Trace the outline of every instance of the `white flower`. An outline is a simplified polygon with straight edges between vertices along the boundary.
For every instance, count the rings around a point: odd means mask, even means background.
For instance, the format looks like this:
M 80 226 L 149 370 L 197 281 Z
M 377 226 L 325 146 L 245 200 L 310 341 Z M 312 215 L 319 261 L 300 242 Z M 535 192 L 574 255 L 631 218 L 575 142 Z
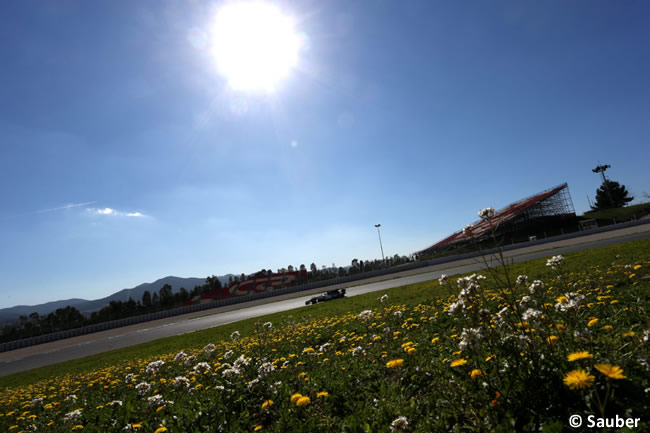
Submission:
M 193 369 L 193 371 L 198 374 L 202 374 L 210 370 L 211 367 L 210 366 L 207 362 L 199 362 Z
M 556 255 L 558 256 L 553 256 L 552 258 L 547 260 L 546 266 L 548 266 L 555 270 L 559 269 L 561 265 L 562 265 L 564 261 L 564 257 L 561 255 Z
M 82 415 L 82 411 L 78 409 L 68 413 L 64 416 L 64 422 L 70 422 L 78 420 L 81 416 Z
M 146 382 L 142 382 L 135 386 L 135 389 L 138 391 L 139 395 L 143 395 L 147 393 L 151 389 L 151 385 Z
M 120 400 L 115 400 L 108 403 L 106 404 L 109 406 L 122 406 L 123 404 L 124 403 Z
M 478 216 L 483 219 L 490 218 L 488 217 L 493 217 L 495 213 L 495 209 L 491 207 L 487 207 L 489 208 L 485 208 L 478 211 Z
M 444 285 L 448 284 L 448 276 L 446 274 L 442 274 L 440 278 L 439 279 L 439 283 L 440 285 Z
M 469 347 L 477 347 L 479 342 L 482 338 L 482 328 L 464 328 L 461 333 L 459 347 L 462 351 Z
M 538 280 L 534 280 L 530 286 L 529 285 L 529 290 L 531 294 L 535 294 L 536 293 L 540 290 L 544 288 L 544 284 L 542 281 Z
M 541 317 L 542 313 L 541 311 L 533 309 L 534 308 L 529 308 L 523 313 L 522 318 L 524 321 L 528 321 L 533 319 L 537 319 Z
M 372 319 L 373 315 L 373 312 L 370 310 L 364 310 L 359 314 L 359 318 L 363 320 L 368 320 Z
M 224 352 L 223 358 L 225 359 L 229 359 L 234 353 L 232 350 L 228 350 L 225 354 Z
M 229 369 L 224 369 L 222 372 L 223 377 L 239 376 L 241 372 L 238 369 L 234 368 L 227 368 Z
M 502 326 L 506 323 L 505 316 L 508 310 L 508 307 L 503 307 L 496 315 L 494 318 L 494 322 L 499 326 Z
M 66 397 L 65 401 L 68 402 L 76 401 L 77 400 L 77 396 L 75 394 L 71 394 Z
M 215 344 L 211 343 L 207 345 L 203 348 L 203 349 L 206 354 L 212 353 L 215 349 Z
M 400 416 L 394 420 L 391 424 L 390 428 L 392 433 L 397 432 L 404 430 L 408 425 L 408 422 L 406 417 L 402 416 Z
M 535 306 L 536 304 L 535 300 L 529 296 L 523 296 L 519 304 L 522 308 L 527 308 L 530 306 Z
M 181 361 L 185 360 L 188 356 L 185 352 L 181 351 L 182 352 L 178 352 L 174 357 L 174 361 Z
M 272 323 L 270 322 L 265 322 L 263 325 L 263 327 L 267 329 L 267 330 L 271 330 L 272 328 Z
M 162 404 L 164 404 L 164 400 L 162 396 L 163 395 L 157 394 L 156 395 L 148 397 L 147 400 L 148 405 L 153 406 L 158 406 Z
M 144 371 L 148 374 L 156 374 L 159 370 L 161 366 L 165 364 L 165 362 L 161 360 L 157 360 L 159 361 L 154 361 L 149 363 Z
M 194 355 L 189 355 L 191 356 L 187 356 L 184 361 L 184 365 L 190 365 L 196 360 L 196 356 Z
M 269 362 L 264 362 L 258 369 L 258 376 L 263 377 L 275 370 L 275 368 L 273 364 Z
M 388 296 L 389 295 L 385 294 L 379 298 L 378 299 L 382 304 L 386 302 L 388 298 Z
M 577 293 L 572 292 L 564 294 L 565 300 L 562 302 L 557 302 L 555 306 L 556 309 L 562 312 L 566 312 L 578 308 L 581 302 L 585 299 L 584 295 Z
M 456 314 L 459 311 L 463 311 L 465 306 L 465 302 L 461 299 L 451 304 L 448 309 L 448 314 L 452 316 Z
M 325 343 L 319 347 L 319 351 L 322 352 L 326 352 L 331 344 L 328 342 Z
M 401 312 L 403 311 L 397 310 L 392 314 L 396 317 L 399 318 L 401 318 L 403 313 Z
M 186 377 L 182 376 L 176 376 L 174 380 L 174 384 L 177 386 L 184 386 L 187 388 L 191 387 L 190 386 L 190 382 Z
M 247 384 L 248 389 L 252 389 L 256 384 L 260 382 L 261 381 L 257 378 L 256 378 L 252 380 Z
M 240 333 L 238 331 L 234 331 L 231 335 L 230 337 L 232 341 L 234 341 L 240 338 Z
M 39 405 L 43 402 L 43 398 L 36 398 L 31 401 L 31 406 L 34 407 Z
M 242 355 L 240 355 L 240 356 L 236 361 L 235 359 L 233 367 L 236 369 L 241 370 L 241 368 L 249 365 L 249 360 Z
M 365 355 L 365 352 L 361 346 L 357 346 L 359 347 L 354 348 L 352 352 L 353 357 L 354 356 Z
M 472 227 L 471 223 L 470 225 L 466 225 L 463 229 L 463 231 L 462 231 L 464 235 L 471 235 L 473 225 Z
M 526 275 L 519 275 L 516 280 L 516 284 L 522 286 L 527 284 L 528 280 L 528 276 Z

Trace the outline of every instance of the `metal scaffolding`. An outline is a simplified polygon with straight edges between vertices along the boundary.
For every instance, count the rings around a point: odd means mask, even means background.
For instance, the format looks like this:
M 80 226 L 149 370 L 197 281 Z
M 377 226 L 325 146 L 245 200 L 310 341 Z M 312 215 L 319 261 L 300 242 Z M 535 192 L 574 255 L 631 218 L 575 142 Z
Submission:
M 567 183 L 555 187 L 515 202 L 499 210 L 488 220 L 479 220 L 470 225 L 470 230 L 464 230 L 458 231 L 437 243 L 415 254 L 422 257 L 430 256 L 451 249 L 465 248 L 488 241 L 494 237 L 503 242 L 511 243 L 527 240 L 532 236 L 541 236 L 545 237 L 549 234 L 558 234 L 573 230 L 573 226 L 577 226 L 577 219 Z

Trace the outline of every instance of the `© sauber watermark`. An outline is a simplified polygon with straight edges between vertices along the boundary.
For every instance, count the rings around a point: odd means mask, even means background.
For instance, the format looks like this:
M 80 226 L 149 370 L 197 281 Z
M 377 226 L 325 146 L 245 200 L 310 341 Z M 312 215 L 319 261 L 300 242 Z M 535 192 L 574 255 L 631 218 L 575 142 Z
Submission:
M 570 427 L 577 428 L 583 426 L 583 422 L 586 421 L 583 427 L 590 428 L 621 428 L 625 427 L 630 428 L 636 428 L 641 420 L 640 418 L 627 418 L 616 415 L 612 418 L 606 418 L 598 417 L 595 415 L 587 415 L 583 421 L 583 416 L 575 414 L 569 417 L 569 423 Z

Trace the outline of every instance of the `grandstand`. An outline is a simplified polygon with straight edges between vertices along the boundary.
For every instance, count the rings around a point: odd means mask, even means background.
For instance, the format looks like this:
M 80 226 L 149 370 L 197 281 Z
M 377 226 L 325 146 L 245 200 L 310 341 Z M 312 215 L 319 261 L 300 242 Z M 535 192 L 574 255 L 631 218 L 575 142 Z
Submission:
M 184 305 L 188 305 L 208 302 L 257 293 L 288 287 L 296 281 L 302 280 L 306 280 L 308 273 L 304 270 L 280 273 L 258 274 L 249 276 L 247 280 L 235 282 L 230 286 L 217 289 L 205 294 L 196 296 Z
M 509 244 L 571 232 L 579 230 L 578 221 L 569 192 L 567 183 L 555 187 L 513 203 L 495 212 L 494 216 L 488 220 L 480 220 L 475 222 L 466 230 L 460 230 L 435 244 L 417 253 L 419 258 L 425 258 L 447 254 L 451 251 L 460 252 L 476 249 L 477 244 L 492 243 L 492 233 L 501 244 Z

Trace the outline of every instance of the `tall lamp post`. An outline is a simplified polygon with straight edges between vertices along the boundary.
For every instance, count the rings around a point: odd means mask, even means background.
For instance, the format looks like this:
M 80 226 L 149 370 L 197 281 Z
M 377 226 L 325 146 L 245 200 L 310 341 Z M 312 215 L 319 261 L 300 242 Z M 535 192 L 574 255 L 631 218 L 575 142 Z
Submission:
M 382 254 L 382 259 L 385 265 L 385 259 L 383 249 L 380 232 L 379 227 L 382 225 L 380 224 L 375 224 L 376 229 L 377 228 L 379 240 L 381 252 Z
M 609 189 L 609 184 L 607 179 L 605 175 L 605 171 L 609 168 L 611 168 L 612 167 L 609 164 L 605 165 L 598 165 L 596 168 L 592 169 L 592 172 L 601 174 L 607 195 L 610 201 L 610 206 L 614 206 L 613 201 L 610 190 Z

